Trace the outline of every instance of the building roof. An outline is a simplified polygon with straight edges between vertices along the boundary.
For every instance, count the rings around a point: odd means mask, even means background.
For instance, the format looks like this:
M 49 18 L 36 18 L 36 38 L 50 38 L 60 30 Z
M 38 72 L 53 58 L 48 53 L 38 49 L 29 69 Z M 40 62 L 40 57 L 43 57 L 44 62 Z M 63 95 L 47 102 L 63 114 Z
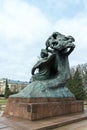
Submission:
M 21 84 L 28 84 L 30 82 L 24 81 L 15 80 L 7 79 L 8 80 L 8 83 Z M 1 81 L 4 80 L 2 81 L 6 80 L 6 78 L 1 78 L 0 81 Z

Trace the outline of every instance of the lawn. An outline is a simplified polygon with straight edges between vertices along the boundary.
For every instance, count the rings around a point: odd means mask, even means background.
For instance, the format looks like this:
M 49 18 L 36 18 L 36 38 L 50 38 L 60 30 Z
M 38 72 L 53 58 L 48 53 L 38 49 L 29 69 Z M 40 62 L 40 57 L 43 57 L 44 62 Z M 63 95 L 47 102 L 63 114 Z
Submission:
M 4 105 L 7 103 L 7 99 L 0 99 L 0 106 L 1 104 Z

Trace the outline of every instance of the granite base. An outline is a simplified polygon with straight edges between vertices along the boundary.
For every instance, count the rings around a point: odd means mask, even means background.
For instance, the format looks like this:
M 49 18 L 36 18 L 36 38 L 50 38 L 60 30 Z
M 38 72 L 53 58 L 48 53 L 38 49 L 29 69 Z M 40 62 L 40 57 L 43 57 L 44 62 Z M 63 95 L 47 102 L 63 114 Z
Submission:
M 26 119 L 32 120 L 36 120 L 45 118 L 50 117 L 59 116 L 69 114 L 83 112 L 84 110 L 83 101 L 78 101 L 74 99 L 76 98 L 14 98 L 10 97 L 8 100 L 8 102 L 6 108 L 4 112 L 4 116 L 15 117 Z

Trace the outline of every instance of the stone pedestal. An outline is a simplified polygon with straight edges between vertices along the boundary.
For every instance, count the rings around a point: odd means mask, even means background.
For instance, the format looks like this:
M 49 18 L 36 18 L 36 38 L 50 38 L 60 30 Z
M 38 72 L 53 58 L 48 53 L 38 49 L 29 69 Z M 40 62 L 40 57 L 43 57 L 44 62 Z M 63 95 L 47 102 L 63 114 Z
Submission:
M 5 116 L 14 117 L 18 117 L 20 118 L 32 120 L 36 120 L 45 118 L 50 117 L 63 115 L 82 112 L 84 111 L 83 105 L 83 101 L 76 101 L 75 98 L 12 98 L 11 96 L 8 100 L 8 102 L 5 110 L 4 113 Z

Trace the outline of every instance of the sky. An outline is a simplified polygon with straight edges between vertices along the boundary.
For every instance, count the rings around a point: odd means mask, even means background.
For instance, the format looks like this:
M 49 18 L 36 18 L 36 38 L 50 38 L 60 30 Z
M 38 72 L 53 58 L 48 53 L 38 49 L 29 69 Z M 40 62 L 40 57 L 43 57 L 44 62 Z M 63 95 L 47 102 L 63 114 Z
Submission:
M 65 35 L 70 35 L 74 37 L 75 39 L 75 45 L 76 45 L 75 49 L 69 57 L 70 67 L 75 65 L 87 63 L 87 0 L 0 0 L 0 78 L 7 78 L 16 80 L 29 81 L 31 76 L 31 70 L 34 65 L 38 60 L 40 55 L 40 50 L 45 47 L 45 43 L 48 37 L 54 32 L 59 32 Z

